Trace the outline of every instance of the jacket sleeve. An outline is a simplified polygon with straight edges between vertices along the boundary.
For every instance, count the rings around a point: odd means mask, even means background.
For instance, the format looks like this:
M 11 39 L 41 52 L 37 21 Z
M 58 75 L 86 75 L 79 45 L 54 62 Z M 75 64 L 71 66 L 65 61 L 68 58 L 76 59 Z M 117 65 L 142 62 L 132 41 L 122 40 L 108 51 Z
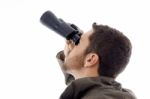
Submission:
M 65 77 L 65 81 L 66 85 L 67 85 L 73 81 L 74 79 L 74 77 L 70 74 L 66 73 L 64 69 L 63 69 L 65 54 L 64 56 L 64 51 L 61 51 L 57 53 L 56 57 L 60 66 L 61 69 Z

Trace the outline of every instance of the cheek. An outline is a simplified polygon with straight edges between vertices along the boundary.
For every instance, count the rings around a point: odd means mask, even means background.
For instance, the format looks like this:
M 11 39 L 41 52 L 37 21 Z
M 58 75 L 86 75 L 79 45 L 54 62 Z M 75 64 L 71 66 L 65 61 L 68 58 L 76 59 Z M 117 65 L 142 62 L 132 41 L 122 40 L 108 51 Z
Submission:
M 69 57 L 75 57 L 82 54 L 82 49 L 81 48 L 77 46 L 78 47 L 73 48 L 73 50 L 71 50 L 68 56 Z
M 69 69 L 77 69 L 81 68 L 84 64 L 83 65 L 84 61 L 84 58 L 82 53 L 78 53 L 75 51 L 76 52 L 72 51 L 68 56 L 68 58 L 67 56 L 65 61 L 66 65 L 66 68 Z

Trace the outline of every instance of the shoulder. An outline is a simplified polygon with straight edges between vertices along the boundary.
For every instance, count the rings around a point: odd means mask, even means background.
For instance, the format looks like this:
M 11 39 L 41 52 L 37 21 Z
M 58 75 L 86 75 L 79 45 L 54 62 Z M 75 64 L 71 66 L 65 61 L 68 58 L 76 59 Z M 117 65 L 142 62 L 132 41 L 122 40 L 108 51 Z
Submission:
M 127 89 L 119 90 L 114 89 L 112 88 L 113 89 L 109 88 L 92 88 L 94 89 L 90 90 L 85 94 L 83 96 L 81 99 L 136 99 L 136 98 L 132 91 Z

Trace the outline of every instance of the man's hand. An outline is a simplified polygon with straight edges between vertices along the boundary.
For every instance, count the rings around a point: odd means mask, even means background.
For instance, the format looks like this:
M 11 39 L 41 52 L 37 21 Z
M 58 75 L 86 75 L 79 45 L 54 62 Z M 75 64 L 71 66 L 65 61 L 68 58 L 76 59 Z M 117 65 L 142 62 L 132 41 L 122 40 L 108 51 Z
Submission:
M 66 44 L 64 49 L 64 53 L 65 57 L 68 56 L 71 51 L 75 46 L 75 43 L 71 40 L 66 40 Z M 79 33 L 80 37 L 83 33 L 83 32 L 80 28 L 79 31 L 80 31 Z

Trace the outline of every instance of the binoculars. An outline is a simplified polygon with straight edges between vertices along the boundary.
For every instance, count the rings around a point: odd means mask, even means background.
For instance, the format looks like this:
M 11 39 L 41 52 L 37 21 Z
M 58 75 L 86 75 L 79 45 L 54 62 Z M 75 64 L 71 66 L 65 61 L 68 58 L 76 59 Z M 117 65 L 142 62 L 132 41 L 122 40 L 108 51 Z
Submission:
M 76 46 L 78 43 L 79 43 L 81 34 L 79 29 L 76 25 L 68 23 L 67 23 L 61 19 L 56 17 L 51 11 L 47 11 L 44 13 L 43 14 L 40 19 L 41 23 L 46 26 L 50 29 L 57 33 L 63 37 L 68 40 L 72 40 Z

